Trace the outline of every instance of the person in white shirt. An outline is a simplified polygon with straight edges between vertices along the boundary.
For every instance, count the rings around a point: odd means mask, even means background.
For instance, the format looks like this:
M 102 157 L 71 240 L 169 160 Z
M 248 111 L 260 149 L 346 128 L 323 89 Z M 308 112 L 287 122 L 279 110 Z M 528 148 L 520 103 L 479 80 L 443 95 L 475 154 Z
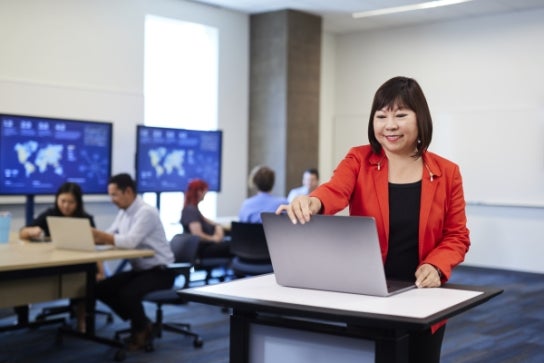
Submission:
M 314 168 L 311 168 L 304 171 L 302 179 L 302 186 L 292 189 L 288 194 L 287 199 L 289 203 L 296 197 L 300 195 L 307 195 L 315 189 L 319 184 L 319 175 L 318 170 Z
M 129 350 L 144 349 L 152 337 L 152 324 L 146 315 L 141 299 L 148 293 L 156 290 L 167 289 L 173 285 L 175 274 L 165 267 L 175 260 L 166 237 L 157 209 L 144 202 L 136 193 L 136 185 L 130 175 L 122 173 L 111 177 L 108 186 L 108 193 L 113 203 L 120 209 L 112 225 L 105 231 L 93 230 L 95 244 L 108 244 L 123 249 L 152 249 L 155 253 L 153 257 L 137 258 L 129 260 L 132 268 L 128 271 L 123 271 L 97 283 L 95 290 L 96 298 L 102 301 L 124 320 L 131 320 L 131 335 L 128 345 Z

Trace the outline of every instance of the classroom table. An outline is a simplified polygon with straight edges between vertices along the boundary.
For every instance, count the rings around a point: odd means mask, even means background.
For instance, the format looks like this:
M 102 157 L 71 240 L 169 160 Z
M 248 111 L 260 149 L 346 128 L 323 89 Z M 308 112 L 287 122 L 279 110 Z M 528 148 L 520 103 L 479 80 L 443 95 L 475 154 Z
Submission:
M 407 362 L 408 343 L 410 334 L 423 330 L 445 319 L 452 317 L 487 301 L 503 291 L 497 288 L 447 284 L 442 288 L 414 289 L 388 297 L 382 297 L 278 286 L 273 273 L 207 286 L 179 290 L 178 294 L 185 300 L 233 308 L 230 323 L 230 363 L 264 363 L 279 362 L 286 363 L 357 362 L 396 363 Z
M 0 308 L 5 308 L 67 298 L 86 298 L 86 333 L 80 333 L 74 330 L 63 328 L 59 330 L 59 337 L 65 334 L 81 337 L 106 344 L 121 347 L 120 343 L 96 336 L 94 315 L 95 305 L 94 290 L 96 275 L 96 262 L 101 261 L 152 256 L 155 251 L 147 249 L 115 249 L 96 251 L 80 251 L 56 249 L 52 243 L 37 243 L 20 240 L 13 236 L 10 242 L 0 244 Z M 33 323 L 19 322 L 15 325 L 0 327 L 0 331 L 4 331 L 32 326 Z

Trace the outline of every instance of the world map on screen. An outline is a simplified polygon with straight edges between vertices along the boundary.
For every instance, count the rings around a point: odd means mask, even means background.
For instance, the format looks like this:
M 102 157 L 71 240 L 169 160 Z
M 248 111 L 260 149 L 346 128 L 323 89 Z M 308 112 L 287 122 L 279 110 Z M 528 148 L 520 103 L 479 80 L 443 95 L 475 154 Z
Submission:
M 27 142 L 15 144 L 14 148 L 17 154 L 18 161 L 24 168 L 26 178 L 36 172 L 45 173 L 50 166 L 56 175 L 63 175 L 63 167 L 61 163 L 63 148 L 65 147 L 61 144 L 48 144 L 40 149 L 38 142 L 34 141 L 29 141 Z
M 157 177 L 161 177 L 165 174 L 169 175 L 175 172 L 179 176 L 185 176 L 185 170 L 183 166 L 185 159 L 185 150 L 173 150 L 169 151 L 163 147 L 159 147 L 148 151 L 148 155 L 150 164 L 154 169 Z

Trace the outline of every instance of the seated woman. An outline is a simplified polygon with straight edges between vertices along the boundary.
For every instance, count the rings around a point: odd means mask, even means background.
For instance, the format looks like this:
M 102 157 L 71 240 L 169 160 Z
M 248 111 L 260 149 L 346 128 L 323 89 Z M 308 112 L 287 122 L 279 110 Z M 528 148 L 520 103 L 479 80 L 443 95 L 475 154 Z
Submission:
M 181 215 L 180 223 L 182 224 L 184 232 L 198 236 L 200 240 L 197 256 L 200 259 L 204 258 L 231 257 L 230 250 L 230 243 L 224 239 L 225 233 L 222 226 L 204 217 L 197 206 L 204 198 L 208 190 L 208 185 L 204 180 L 198 179 L 194 179 L 189 184 L 185 193 L 184 206 Z
M 56 193 L 54 205 L 37 216 L 31 224 L 20 229 L 19 234 L 20 239 L 46 240 L 50 235 L 46 217 L 51 216 L 85 218 L 89 219 L 91 226 L 95 228 L 94 217 L 85 211 L 83 203 L 83 194 L 81 188 L 77 183 L 67 182 L 60 186 Z M 85 318 L 84 303 L 79 303 L 78 300 L 72 300 L 71 305 L 76 311 L 78 323 L 78 330 L 85 331 Z M 105 278 L 105 271 L 102 263 L 97 263 L 97 280 L 101 280 Z

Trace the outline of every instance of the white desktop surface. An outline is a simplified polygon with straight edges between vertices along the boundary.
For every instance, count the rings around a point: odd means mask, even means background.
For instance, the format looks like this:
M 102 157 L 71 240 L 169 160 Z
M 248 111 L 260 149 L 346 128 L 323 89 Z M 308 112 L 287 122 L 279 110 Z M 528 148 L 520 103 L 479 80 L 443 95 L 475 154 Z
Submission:
M 274 273 L 260 276 L 236 280 L 228 282 L 189 289 L 190 291 L 214 294 L 238 298 L 295 304 L 341 310 L 413 318 L 425 318 L 481 294 L 483 292 L 443 288 L 417 288 L 388 297 L 378 297 L 363 295 L 316 290 L 293 288 L 281 286 L 276 283 Z

